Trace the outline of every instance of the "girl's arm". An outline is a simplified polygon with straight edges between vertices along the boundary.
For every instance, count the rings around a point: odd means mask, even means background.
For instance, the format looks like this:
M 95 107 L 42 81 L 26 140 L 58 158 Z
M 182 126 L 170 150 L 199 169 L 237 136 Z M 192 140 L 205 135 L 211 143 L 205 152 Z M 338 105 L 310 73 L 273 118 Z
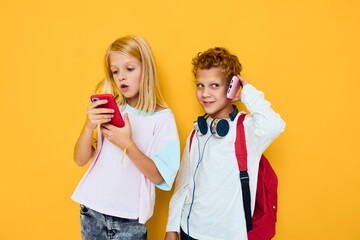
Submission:
M 164 180 L 162 176 L 156 166 L 153 160 L 146 156 L 134 143 L 125 151 L 128 156 L 136 166 L 149 180 L 155 184 L 159 184 L 163 182 Z
M 92 142 L 93 132 L 97 126 L 97 125 L 102 123 L 106 123 L 110 121 L 113 114 L 113 109 L 97 108 L 98 106 L 107 102 L 107 100 L 99 100 L 89 104 L 87 114 L 88 115 L 87 119 L 79 138 L 75 146 L 74 153 L 74 160 L 78 166 L 84 166 L 91 158 L 94 152 L 94 148 L 92 146 Z
M 93 129 L 89 128 L 86 123 L 85 124 L 78 140 L 75 146 L 74 153 L 74 160 L 79 167 L 84 166 L 91 158 L 95 149 L 92 146 Z
M 135 165 L 149 180 L 155 184 L 159 184 L 164 181 L 162 176 L 156 166 L 153 160 L 146 156 L 136 145 L 133 141 L 131 134 L 131 126 L 129 120 L 127 112 L 124 116 L 125 127 L 120 128 L 116 127 L 111 124 L 102 124 L 100 129 L 101 129 L 103 135 L 111 142 L 115 145 L 120 148 L 124 151 L 127 146 L 126 153 L 127 155 Z

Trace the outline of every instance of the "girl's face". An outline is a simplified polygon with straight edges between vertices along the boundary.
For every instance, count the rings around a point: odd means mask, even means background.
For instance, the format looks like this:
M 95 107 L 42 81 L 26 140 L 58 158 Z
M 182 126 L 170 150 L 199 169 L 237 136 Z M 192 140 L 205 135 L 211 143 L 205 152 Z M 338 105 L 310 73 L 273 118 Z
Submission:
M 142 65 L 141 61 L 130 55 L 124 53 L 116 52 L 111 52 L 109 56 L 110 66 L 112 73 L 113 78 L 120 91 L 127 100 L 128 104 L 132 107 L 135 107 L 138 101 L 141 81 L 142 69 Z
M 228 118 L 230 113 L 233 111 L 231 100 L 226 98 L 227 86 L 227 82 L 225 76 L 218 67 L 213 67 L 209 69 L 199 69 L 198 71 L 196 84 L 197 86 L 197 97 L 199 102 L 202 106 L 207 114 L 209 114 L 213 118 Z

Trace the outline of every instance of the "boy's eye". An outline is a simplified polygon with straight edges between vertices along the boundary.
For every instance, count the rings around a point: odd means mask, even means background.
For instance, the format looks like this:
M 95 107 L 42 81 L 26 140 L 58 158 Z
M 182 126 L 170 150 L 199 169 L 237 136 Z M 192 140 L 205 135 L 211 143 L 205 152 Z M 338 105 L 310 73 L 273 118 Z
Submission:
M 219 87 L 219 84 L 213 83 L 215 84 L 210 85 L 213 87 Z
M 199 88 L 204 87 L 204 85 L 202 84 L 197 84 L 198 89 Z
M 133 71 L 135 69 L 133 68 L 127 68 L 128 71 Z

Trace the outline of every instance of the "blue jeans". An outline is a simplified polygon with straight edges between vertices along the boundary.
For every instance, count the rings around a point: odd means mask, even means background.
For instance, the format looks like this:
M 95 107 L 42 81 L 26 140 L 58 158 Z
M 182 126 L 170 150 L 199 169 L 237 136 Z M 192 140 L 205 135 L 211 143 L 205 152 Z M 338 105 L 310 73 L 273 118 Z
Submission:
M 145 224 L 140 224 L 137 219 L 128 219 L 111 216 L 100 213 L 87 207 L 83 205 L 80 205 L 80 212 L 81 234 L 83 240 L 107 240 L 111 239 L 118 240 L 147 240 L 147 229 Z

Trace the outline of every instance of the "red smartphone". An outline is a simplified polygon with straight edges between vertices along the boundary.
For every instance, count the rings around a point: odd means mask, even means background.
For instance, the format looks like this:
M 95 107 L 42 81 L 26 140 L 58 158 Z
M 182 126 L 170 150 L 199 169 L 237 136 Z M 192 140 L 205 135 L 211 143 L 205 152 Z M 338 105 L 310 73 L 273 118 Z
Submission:
M 113 95 L 111 94 L 98 94 L 96 95 L 92 95 L 91 97 L 91 101 L 93 102 L 99 100 L 107 100 L 107 102 L 108 103 L 97 106 L 100 108 L 109 108 L 114 110 L 114 116 L 111 120 L 110 123 L 118 127 L 124 127 L 125 124 L 118 107 Z

